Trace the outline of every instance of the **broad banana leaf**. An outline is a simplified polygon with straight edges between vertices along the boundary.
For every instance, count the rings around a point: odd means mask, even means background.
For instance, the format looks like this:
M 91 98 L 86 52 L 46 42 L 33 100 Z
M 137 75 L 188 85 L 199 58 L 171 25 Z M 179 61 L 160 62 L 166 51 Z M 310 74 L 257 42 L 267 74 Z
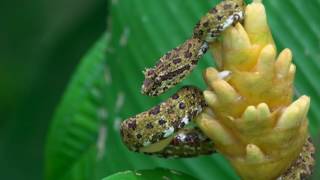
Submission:
M 177 88 L 187 84 L 205 88 L 202 73 L 205 67 L 214 66 L 214 62 L 211 56 L 206 55 L 189 77 L 176 87 L 160 97 L 149 97 L 141 95 L 140 90 L 143 79 L 142 71 L 147 67 L 153 66 L 159 57 L 191 36 L 192 30 L 198 19 L 217 3 L 217 0 L 210 1 L 206 0 L 112 0 L 109 5 L 108 27 L 106 31 L 82 60 L 77 69 L 56 111 L 47 140 L 46 153 L 46 176 L 47 180 L 76 179 L 99 179 L 120 171 L 147 169 L 162 167 L 181 171 L 200 179 L 239 179 L 226 160 L 219 154 L 186 159 L 164 159 L 135 153 L 128 151 L 120 139 L 119 126 L 121 121 L 131 116 L 146 110 L 163 100 L 175 92 Z M 297 71 L 295 84 L 297 96 L 305 94 L 311 97 L 312 105 L 309 113 L 310 129 L 311 134 L 315 137 L 319 129 L 320 115 L 320 85 L 318 75 L 320 71 L 320 12 L 320 1 L 316 0 L 305 1 L 289 0 L 265 0 L 266 9 L 270 25 L 279 51 L 287 47 L 293 51 L 294 62 L 297 66 Z

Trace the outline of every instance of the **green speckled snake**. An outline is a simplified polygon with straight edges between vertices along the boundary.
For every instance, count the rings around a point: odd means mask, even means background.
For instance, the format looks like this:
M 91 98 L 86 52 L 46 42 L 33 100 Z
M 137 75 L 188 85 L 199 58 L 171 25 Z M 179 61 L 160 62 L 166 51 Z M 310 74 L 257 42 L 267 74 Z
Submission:
M 193 118 L 197 116 L 206 105 L 205 101 L 202 94 L 202 91 L 195 87 L 187 86 L 182 88 L 167 100 L 152 108 L 135 116 L 129 118 L 122 122 L 120 130 L 123 141 L 130 150 L 150 154 L 155 154 L 164 157 L 190 157 L 214 152 L 213 142 L 197 128 L 190 125 Z M 228 27 L 244 19 L 244 13 L 245 5 L 242 0 L 224 0 L 213 8 L 204 16 L 200 20 L 196 25 L 193 31 L 192 37 L 160 58 L 155 67 L 146 69 L 144 73 L 145 79 L 143 83 L 141 93 L 150 96 L 158 96 L 173 87 L 185 78 L 195 67 L 200 59 L 206 52 L 210 43 L 217 39 L 221 33 Z

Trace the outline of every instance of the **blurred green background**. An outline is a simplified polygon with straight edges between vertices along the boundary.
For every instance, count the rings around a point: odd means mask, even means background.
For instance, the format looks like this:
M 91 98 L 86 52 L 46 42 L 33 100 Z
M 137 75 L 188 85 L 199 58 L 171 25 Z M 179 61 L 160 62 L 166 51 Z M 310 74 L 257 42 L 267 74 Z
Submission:
M 44 145 L 49 124 L 54 111 L 76 66 L 84 54 L 104 32 L 106 27 L 107 5 L 106 0 L 58 0 L 54 1 L 44 0 L 0 0 L 0 7 L 0 123 L 0 179 L 42 179 L 44 175 Z
M 191 29 L 201 15 L 219 1 L 215 0 L 147 0 L 63 0 L 51 1 L 31 0 L 27 1 L 8 0 L 0 2 L 0 173 L 0 179 L 65 179 L 99 179 L 107 175 L 126 169 L 142 169 L 156 167 L 169 167 L 183 171 L 202 179 L 213 177 L 234 180 L 236 176 L 224 159 L 220 155 L 180 160 L 162 160 L 158 158 L 144 156 L 129 152 L 124 148 L 119 138 L 118 127 L 120 120 L 144 110 L 172 94 L 173 90 L 165 96 L 151 99 L 139 94 L 139 88 L 143 78 L 141 72 L 144 67 L 153 65 L 155 59 L 168 50 L 180 43 L 191 34 Z M 319 0 L 302 1 L 290 0 L 264 0 L 270 25 L 279 50 L 288 47 L 292 49 L 297 67 L 296 88 L 298 95 L 306 94 L 312 97 L 312 105 L 309 115 L 312 135 L 315 137 L 318 133 L 320 118 L 320 85 L 318 75 L 320 71 L 320 27 Z M 206 66 L 213 65 L 211 57 L 207 55 L 188 79 L 182 84 L 194 84 L 204 89 L 204 84 L 201 78 L 201 72 Z M 86 58 L 80 59 L 87 53 Z M 109 32 L 105 33 L 107 27 Z

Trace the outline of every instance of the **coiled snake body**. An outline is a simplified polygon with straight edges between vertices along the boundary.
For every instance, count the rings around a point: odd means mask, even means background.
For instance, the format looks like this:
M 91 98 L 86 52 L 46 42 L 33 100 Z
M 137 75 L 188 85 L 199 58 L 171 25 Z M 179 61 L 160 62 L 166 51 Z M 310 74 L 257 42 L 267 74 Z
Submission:
M 148 154 L 154 154 L 165 157 L 185 157 L 196 156 L 200 154 L 211 154 L 214 151 L 213 142 L 196 127 L 190 125 L 193 118 L 197 116 L 202 111 L 206 104 L 201 90 L 195 87 L 187 86 L 182 88 L 176 93 L 164 102 L 146 111 L 125 120 L 121 123 L 121 136 L 126 146 L 131 150 Z M 159 60 L 154 67 L 146 69 L 144 73 L 145 77 L 142 87 L 141 92 L 146 95 L 151 96 L 158 96 L 174 86 L 184 79 L 195 67 L 200 59 L 206 52 L 210 43 L 217 39 L 221 33 L 228 27 L 235 23 L 244 19 L 244 11 L 245 5 L 242 0 L 225 0 L 210 10 L 206 15 L 202 17 L 193 30 L 192 38 L 188 39 L 182 44 L 163 55 Z

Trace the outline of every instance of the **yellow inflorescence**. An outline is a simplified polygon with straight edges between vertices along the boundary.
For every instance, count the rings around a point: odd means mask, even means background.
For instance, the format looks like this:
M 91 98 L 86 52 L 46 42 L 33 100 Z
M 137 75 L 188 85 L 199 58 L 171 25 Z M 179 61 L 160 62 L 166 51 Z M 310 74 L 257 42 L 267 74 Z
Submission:
M 308 135 L 308 122 L 306 117 L 310 103 L 310 97 L 302 96 L 292 103 L 294 73 L 296 69 L 292 62 L 292 54 L 289 49 L 285 49 L 277 56 L 274 42 L 268 26 L 264 6 L 260 1 L 255 1 L 246 7 L 244 26 L 239 23 L 225 31 L 221 40 L 210 45 L 218 65 L 218 69 L 212 68 L 205 69 L 204 78 L 209 88 L 204 93 L 205 99 L 209 106 L 204 112 L 197 117 L 196 123 L 213 141 L 217 150 L 226 156 L 243 179 L 275 179 L 283 173 L 299 155 Z

